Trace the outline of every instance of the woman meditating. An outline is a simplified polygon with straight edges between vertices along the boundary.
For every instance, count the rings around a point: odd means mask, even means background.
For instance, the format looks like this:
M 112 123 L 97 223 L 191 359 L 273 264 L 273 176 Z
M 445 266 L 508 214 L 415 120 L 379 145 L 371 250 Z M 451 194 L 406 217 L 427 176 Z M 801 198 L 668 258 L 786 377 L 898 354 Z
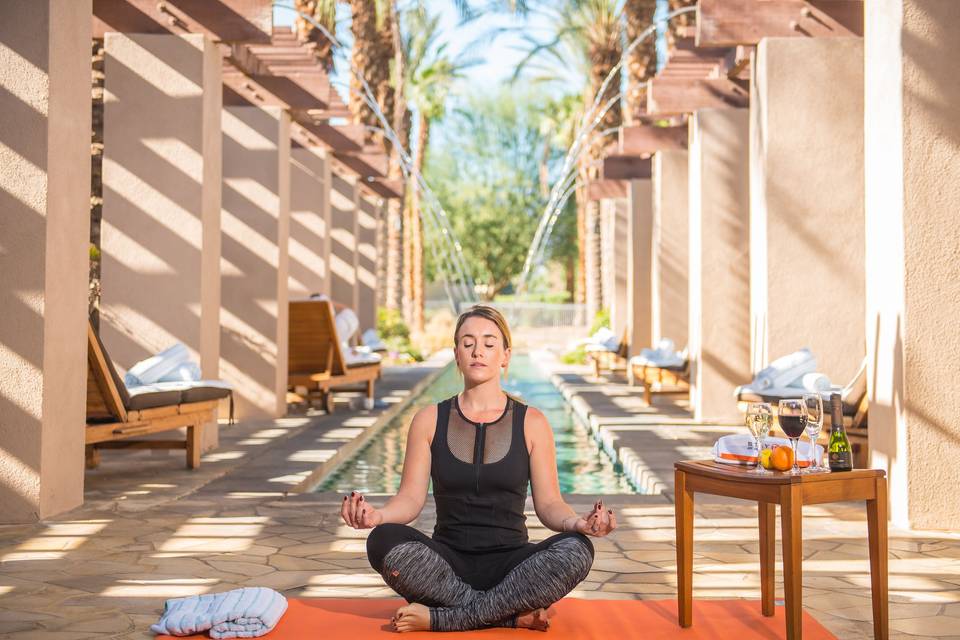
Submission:
M 490 307 L 477 305 L 460 315 L 454 335 L 456 364 L 464 379 L 464 390 L 457 396 L 418 411 L 410 425 L 400 489 L 381 509 L 375 508 L 356 491 L 343 498 L 342 518 L 356 529 L 373 528 L 366 543 L 370 564 L 409 604 L 399 608 L 391 622 L 399 632 L 423 630 L 449 631 L 499 627 L 524 627 L 546 631 L 554 604 L 587 577 L 595 553 L 588 536 L 603 537 L 616 528 L 616 516 L 599 501 L 590 512 L 580 516 L 561 498 L 552 430 L 543 413 L 509 396 L 501 389 L 500 378 L 510 362 L 510 333 L 502 314 Z M 532 485 L 533 506 L 543 525 L 558 533 L 537 544 L 528 541 L 524 511 L 528 482 Z M 407 525 L 420 515 L 432 477 L 437 519 L 432 538 Z

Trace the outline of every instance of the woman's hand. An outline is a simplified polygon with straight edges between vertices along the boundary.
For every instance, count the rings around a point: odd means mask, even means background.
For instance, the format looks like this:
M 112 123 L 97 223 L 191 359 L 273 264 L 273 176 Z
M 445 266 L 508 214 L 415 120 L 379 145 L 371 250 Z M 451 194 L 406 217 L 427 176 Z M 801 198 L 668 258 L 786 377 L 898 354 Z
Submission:
M 345 496 L 342 504 L 341 515 L 346 524 L 355 529 L 365 529 L 374 527 L 382 523 L 383 517 L 381 513 L 374 507 L 365 501 L 363 496 L 359 492 L 353 491 L 349 496 Z
M 601 537 L 605 536 L 611 532 L 617 527 L 616 518 L 613 510 L 609 510 L 605 509 L 601 498 L 595 505 L 593 510 L 587 513 L 576 521 L 576 531 L 585 535 L 597 537 Z

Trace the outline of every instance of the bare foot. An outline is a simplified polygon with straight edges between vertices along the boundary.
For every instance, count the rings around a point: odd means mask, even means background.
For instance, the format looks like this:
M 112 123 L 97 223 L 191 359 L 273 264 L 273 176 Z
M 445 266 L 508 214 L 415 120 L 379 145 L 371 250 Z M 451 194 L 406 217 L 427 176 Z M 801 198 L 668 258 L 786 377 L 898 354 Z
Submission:
M 426 606 L 416 603 L 412 603 L 398 609 L 392 621 L 395 627 L 398 632 L 422 631 L 430 631 L 430 615 L 429 610 Z
M 532 630 L 547 631 L 549 627 L 551 618 L 557 614 L 553 604 L 546 609 L 539 609 L 532 611 L 518 614 L 516 628 L 527 628 Z

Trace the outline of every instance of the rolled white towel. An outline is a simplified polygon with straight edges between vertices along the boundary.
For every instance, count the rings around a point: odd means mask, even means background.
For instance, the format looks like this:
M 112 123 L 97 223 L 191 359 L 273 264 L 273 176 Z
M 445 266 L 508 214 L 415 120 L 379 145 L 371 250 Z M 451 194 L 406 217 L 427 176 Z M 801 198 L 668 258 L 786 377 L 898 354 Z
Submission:
M 335 322 L 339 340 L 344 344 L 349 341 L 359 328 L 359 320 L 356 314 L 352 309 L 345 308 L 335 315 Z
M 364 346 L 368 347 L 373 351 L 386 351 L 387 349 L 386 345 L 379 336 L 376 330 L 371 328 L 364 331 L 361 336 L 361 340 Z
M 161 377 L 157 382 L 177 382 L 184 381 L 188 382 L 200 380 L 202 378 L 202 374 L 199 364 L 189 361 L 176 367 L 177 368 Z
M 753 383 L 754 387 L 762 389 L 773 387 L 785 387 L 802 378 L 804 374 L 816 372 L 816 360 L 809 348 L 804 348 L 777 359 L 756 374 Z
M 812 393 L 820 393 L 831 390 L 831 380 L 825 375 L 821 373 L 808 373 L 803 375 L 800 379 L 796 380 L 787 386 L 800 388 Z
M 190 354 L 188 348 L 182 343 L 178 342 L 155 355 L 140 361 L 133 365 L 127 372 L 124 378 L 127 387 L 151 384 L 157 382 L 162 378 L 174 371 L 180 366 L 189 362 Z

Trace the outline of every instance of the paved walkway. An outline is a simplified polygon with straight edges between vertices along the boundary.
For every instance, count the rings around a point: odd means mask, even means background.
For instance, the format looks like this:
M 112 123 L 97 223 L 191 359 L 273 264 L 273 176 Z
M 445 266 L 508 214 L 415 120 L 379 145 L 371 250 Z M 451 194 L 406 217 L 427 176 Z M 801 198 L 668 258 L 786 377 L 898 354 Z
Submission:
M 81 508 L 37 525 L 0 527 L 0 637 L 18 639 L 149 638 L 148 625 L 158 617 L 164 598 L 219 591 L 243 585 L 268 585 L 289 594 L 316 597 L 381 597 L 393 595 L 365 562 L 364 533 L 347 528 L 339 520 L 340 497 L 330 493 L 294 493 L 295 488 L 310 484 L 314 470 L 357 447 L 439 363 L 419 368 L 388 371 L 378 389 L 389 403 L 369 413 L 339 406 L 333 416 L 307 414 L 264 423 L 224 427 L 219 450 L 206 454 L 199 472 L 180 470 L 180 459 L 144 452 L 123 456 L 107 451 L 103 467 L 87 476 L 87 503 Z M 590 576 L 572 595 L 587 598 L 675 598 L 675 557 L 670 463 L 678 457 L 701 457 L 721 427 L 685 424 L 682 405 L 664 407 L 658 418 L 637 403 L 638 393 L 615 380 L 594 382 L 577 371 L 563 370 L 563 390 L 593 423 L 616 456 L 632 451 L 657 493 L 607 499 L 620 515 L 621 527 L 611 538 L 596 540 L 598 555 Z M 840 638 L 872 638 L 865 520 L 856 505 L 805 509 L 804 599 L 809 610 Z M 891 638 L 960 637 L 960 535 L 922 534 L 892 530 L 890 544 Z M 755 508 L 734 501 L 700 500 L 696 506 L 695 597 L 759 597 Z M 436 516 L 431 503 L 415 525 L 429 532 Z M 581 512 L 589 510 L 595 496 L 569 496 L 569 501 Z M 547 537 L 527 502 L 532 539 Z

